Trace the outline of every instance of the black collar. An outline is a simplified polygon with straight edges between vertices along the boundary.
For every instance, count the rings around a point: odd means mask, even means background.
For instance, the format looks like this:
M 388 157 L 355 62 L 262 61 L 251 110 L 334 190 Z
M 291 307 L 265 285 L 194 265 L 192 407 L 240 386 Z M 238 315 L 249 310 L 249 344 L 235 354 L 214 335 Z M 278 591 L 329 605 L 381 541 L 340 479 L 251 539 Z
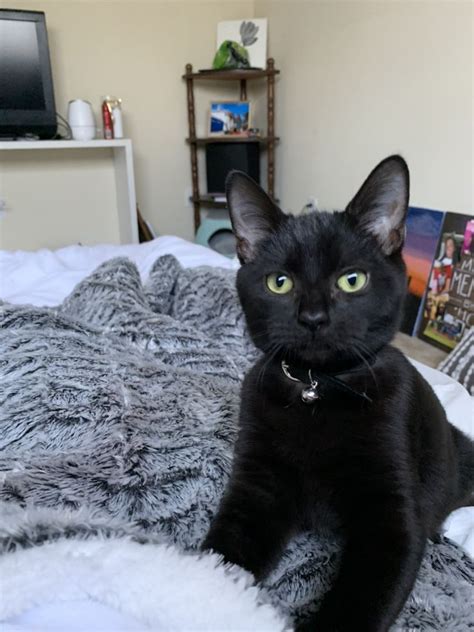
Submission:
M 333 374 L 323 373 L 314 369 L 288 364 L 284 359 L 281 363 L 281 369 L 286 378 L 295 382 L 299 382 L 303 385 L 301 396 L 302 401 L 307 404 L 314 404 L 317 400 L 339 397 L 343 394 L 367 403 L 372 403 L 372 399 L 364 392 L 358 391 L 351 387 L 342 380 L 338 379 L 337 375 L 345 375 L 349 373 L 354 373 L 364 368 L 362 364 L 349 370 Z

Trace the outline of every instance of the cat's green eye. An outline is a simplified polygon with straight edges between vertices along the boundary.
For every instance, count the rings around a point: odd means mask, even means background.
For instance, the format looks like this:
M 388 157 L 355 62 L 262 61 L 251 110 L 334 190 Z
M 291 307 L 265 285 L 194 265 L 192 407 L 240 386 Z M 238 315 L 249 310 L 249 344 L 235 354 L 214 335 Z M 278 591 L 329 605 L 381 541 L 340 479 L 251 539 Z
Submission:
M 266 284 L 269 290 L 274 293 L 279 294 L 285 294 L 291 291 L 294 285 L 292 279 L 288 276 L 282 273 L 270 273 L 266 278 Z
M 340 276 L 337 280 L 337 286 L 343 291 L 347 293 L 353 293 L 358 291 L 362 289 L 366 286 L 368 278 L 367 274 L 361 271 L 350 271 Z

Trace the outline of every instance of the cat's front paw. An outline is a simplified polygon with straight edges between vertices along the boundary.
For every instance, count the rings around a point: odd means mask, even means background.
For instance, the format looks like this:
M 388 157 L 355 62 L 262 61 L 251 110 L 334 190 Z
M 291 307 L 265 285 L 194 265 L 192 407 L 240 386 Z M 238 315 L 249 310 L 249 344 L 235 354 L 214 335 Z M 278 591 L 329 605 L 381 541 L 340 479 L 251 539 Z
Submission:
M 313 623 L 311 619 L 310 620 L 306 620 L 295 625 L 294 630 L 294 632 L 313 632 L 314 628 L 314 621 Z
M 221 539 L 214 534 L 209 532 L 200 546 L 200 550 L 203 552 L 210 552 L 219 554 L 224 557 L 225 561 L 231 561 L 226 559 L 226 551 L 225 540 Z
M 336 632 L 337 628 L 326 627 L 320 620 L 319 622 L 316 614 L 295 625 L 294 632 Z
M 221 555 L 226 563 L 236 564 L 248 570 L 251 570 L 246 563 L 246 561 L 235 541 L 232 540 L 227 532 L 223 532 L 216 529 L 209 532 L 202 544 L 200 548 L 203 551 L 212 552 Z
M 210 551 L 219 554 L 223 557 L 225 562 L 237 565 L 249 572 L 253 575 L 256 581 L 260 581 L 265 576 L 268 563 L 268 552 L 254 539 L 250 535 L 243 532 L 239 532 L 235 525 L 233 530 L 222 528 L 216 525 L 212 527 L 201 546 L 201 551 Z
M 294 628 L 295 632 L 357 632 L 367 632 L 362 628 L 351 625 L 346 625 L 337 621 L 336 622 L 336 617 L 329 617 L 323 616 L 318 612 L 300 622 L 297 623 Z

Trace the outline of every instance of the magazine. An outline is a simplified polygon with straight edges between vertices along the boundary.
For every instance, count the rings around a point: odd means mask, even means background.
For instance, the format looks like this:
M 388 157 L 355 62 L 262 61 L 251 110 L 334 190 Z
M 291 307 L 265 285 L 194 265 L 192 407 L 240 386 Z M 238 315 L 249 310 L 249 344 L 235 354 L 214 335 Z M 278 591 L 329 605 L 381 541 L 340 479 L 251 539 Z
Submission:
M 454 348 L 461 338 L 465 330 L 474 324 L 474 220 L 472 216 L 453 213 L 447 213 L 444 220 L 442 231 L 430 277 L 429 285 L 423 307 L 423 317 L 420 329 L 420 337 L 436 346 L 449 350 Z

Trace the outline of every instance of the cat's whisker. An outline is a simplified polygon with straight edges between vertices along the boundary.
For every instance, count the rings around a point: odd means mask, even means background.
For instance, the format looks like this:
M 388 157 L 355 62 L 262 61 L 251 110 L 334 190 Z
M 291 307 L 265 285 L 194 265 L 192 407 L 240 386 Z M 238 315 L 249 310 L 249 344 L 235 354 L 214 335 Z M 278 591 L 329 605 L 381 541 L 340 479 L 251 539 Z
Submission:
M 286 409 L 290 408 L 296 404 L 301 401 L 300 395 L 296 393 L 294 397 L 290 399 L 289 403 L 284 407 Z
M 366 356 L 369 360 L 373 360 L 376 356 L 376 355 L 364 342 L 360 340 L 356 340 L 356 343 L 360 350 L 365 351 Z
M 277 354 L 280 350 L 280 345 L 273 343 L 269 349 L 267 358 L 260 369 L 257 381 L 258 388 L 260 388 L 263 378 L 265 371 L 268 366 L 273 360 Z
M 377 379 L 375 374 L 372 368 L 367 360 L 361 351 L 360 352 L 356 346 L 354 346 L 353 349 L 355 354 L 360 358 L 367 368 L 372 377 L 374 384 L 378 387 Z

